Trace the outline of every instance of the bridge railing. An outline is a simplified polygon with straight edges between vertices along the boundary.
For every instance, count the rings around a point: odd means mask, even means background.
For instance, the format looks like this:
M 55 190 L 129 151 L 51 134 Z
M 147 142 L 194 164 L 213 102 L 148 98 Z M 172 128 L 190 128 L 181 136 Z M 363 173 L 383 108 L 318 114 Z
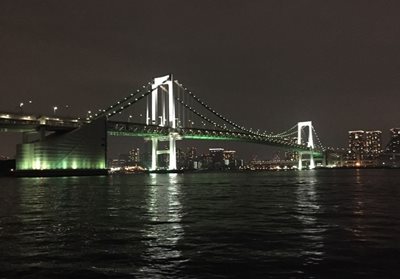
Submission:
M 0 118 L 0 123 L 2 124 L 19 125 L 40 125 L 40 121 L 35 119 L 29 120 L 14 119 Z
M 151 134 L 168 135 L 171 130 L 171 128 L 154 125 L 148 125 L 140 123 L 125 122 L 109 121 L 108 120 L 107 126 L 107 130 L 110 132 L 118 133 L 118 132 L 122 133 L 139 134 Z
M 88 121 L 81 120 L 76 118 L 65 117 L 57 117 L 41 116 L 18 114 L 0 113 L 0 125 L 7 126 L 8 129 L 16 128 L 20 129 L 24 129 L 32 130 L 33 128 L 37 129 L 40 127 L 55 127 L 65 129 L 69 129 L 78 128 Z

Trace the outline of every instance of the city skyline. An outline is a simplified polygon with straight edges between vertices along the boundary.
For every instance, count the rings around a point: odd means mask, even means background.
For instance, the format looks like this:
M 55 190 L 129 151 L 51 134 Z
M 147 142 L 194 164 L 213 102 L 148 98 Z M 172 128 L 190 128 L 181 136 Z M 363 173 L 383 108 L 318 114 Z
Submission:
M 172 72 L 223 114 L 248 127 L 270 131 L 279 131 L 299 121 L 312 120 L 326 146 L 346 146 L 346 131 L 357 129 L 370 130 L 382 129 L 384 141 L 389 138 L 388 130 L 399 126 L 396 106 L 399 102 L 398 86 L 399 66 L 398 42 L 396 38 L 396 29 L 399 24 L 396 12 L 398 3 L 360 5 L 356 2 L 322 4 L 317 1 L 282 5 L 278 2 L 255 1 L 248 3 L 233 1 L 228 4 L 215 1 L 204 1 L 200 4 L 180 1 L 171 1 L 167 4 L 153 1 L 139 2 L 122 2 L 111 7 L 102 1 L 82 1 L 79 6 L 66 1 L 29 3 L 19 3 L 15 1 L 2 1 L 1 6 L 2 33 L 0 53 L 2 64 L 0 106 L 2 110 L 19 110 L 22 102 L 24 110 L 52 114 L 80 115 L 111 103 L 155 76 Z M 14 151 L 15 135 L 1 135 L 2 144 L 0 154 L 11 155 Z M 247 153 L 248 147 L 242 145 L 238 147 Z M 167 19 L 170 27 L 162 30 Z
M 382 131 L 378 130 L 370 131 L 358 130 L 352 131 L 348 131 L 348 142 L 346 147 L 342 148 L 327 148 L 324 153 L 323 159 L 319 158 L 318 167 L 363 168 L 395 168 L 399 166 L 400 152 L 400 128 L 392 128 L 390 131 L 390 139 L 387 143 L 382 141 Z M 261 154 L 242 154 L 231 148 L 226 148 L 225 144 L 206 144 L 201 148 L 189 144 L 177 147 L 177 154 L 178 168 L 182 167 L 182 159 L 187 161 L 189 157 L 192 162 L 190 166 L 186 165 L 185 169 L 207 169 L 207 163 L 204 163 L 204 159 L 212 155 L 212 152 L 225 152 L 233 154 L 236 159 L 241 160 L 247 165 L 241 165 L 243 170 L 277 170 L 276 166 L 287 168 L 296 168 L 295 164 L 298 162 L 298 155 L 296 151 L 282 149 L 275 150 L 269 157 L 259 156 Z M 109 167 L 112 167 L 114 163 L 123 165 L 128 163 L 128 165 L 137 164 L 145 168 L 148 167 L 151 150 L 150 144 L 144 145 L 142 144 L 140 148 L 136 146 L 118 153 L 110 154 L 109 161 Z M 167 163 L 168 157 L 163 157 L 158 159 Z M 193 165 L 194 162 L 200 165 Z M 141 159 L 138 159 L 141 153 Z

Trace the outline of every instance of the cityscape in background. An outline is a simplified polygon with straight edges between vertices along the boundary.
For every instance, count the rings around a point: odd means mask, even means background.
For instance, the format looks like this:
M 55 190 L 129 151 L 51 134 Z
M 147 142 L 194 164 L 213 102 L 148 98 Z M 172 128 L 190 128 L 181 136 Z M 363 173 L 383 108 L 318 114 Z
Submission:
M 316 158 L 316 167 L 339 168 L 400 168 L 400 128 L 393 128 L 389 130 L 390 138 L 387 143 L 382 143 L 382 131 L 378 130 L 370 131 L 358 130 L 348 131 L 348 144 L 347 148 L 327 148 L 323 157 Z M 259 159 L 255 156 L 251 159 L 246 161 L 242 159 L 244 154 L 238 154 L 237 150 L 227 149 L 220 146 L 216 146 L 205 151 L 199 151 L 197 147 L 177 148 L 177 166 L 178 170 L 198 171 L 234 171 L 243 170 L 252 171 L 297 169 L 298 156 L 297 152 L 290 150 L 280 150 L 274 153 L 271 158 Z M 121 154 L 115 158 L 109 158 L 108 163 L 108 167 L 111 171 L 118 172 L 142 172 L 148 170 L 151 163 L 151 147 L 149 143 L 146 143 L 144 148 L 135 147 L 125 153 Z M 167 168 L 169 161 L 169 155 L 161 153 L 158 157 L 158 161 L 160 168 Z M 2 165 L 10 165 L 9 161 L 14 159 L 6 156 L 0 155 L 0 160 Z
M 347 148 L 328 148 L 325 152 L 324 156 L 320 158 L 316 158 L 317 167 L 340 168 L 374 168 L 378 167 L 389 168 L 396 168 L 400 167 L 400 128 L 392 128 L 390 131 L 390 138 L 387 144 L 382 142 L 382 131 L 378 130 L 372 131 L 357 130 L 348 132 L 348 144 Z M 267 170 L 296 169 L 298 157 L 297 152 L 289 150 L 282 150 L 275 152 L 271 158 L 260 160 L 256 158 L 247 161 L 243 160 L 241 155 L 235 150 L 218 147 L 209 148 L 206 152 L 201 152 L 195 147 L 177 148 L 177 166 L 179 170 L 208 171 L 222 171 L 251 170 L 256 171 Z M 143 171 L 149 168 L 151 160 L 151 147 L 147 145 L 144 149 L 134 148 L 120 155 L 116 158 L 110 158 L 108 162 L 109 168 L 114 171 L 130 172 Z M 159 164 L 161 168 L 168 167 L 169 157 L 166 153 L 159 155 Z

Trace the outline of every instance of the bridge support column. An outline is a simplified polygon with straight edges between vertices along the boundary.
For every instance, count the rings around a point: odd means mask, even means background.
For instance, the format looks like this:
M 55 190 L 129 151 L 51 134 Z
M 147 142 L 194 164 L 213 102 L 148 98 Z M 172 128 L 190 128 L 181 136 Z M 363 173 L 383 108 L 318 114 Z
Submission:
M 166 136 L 153 137 L 150 139 L 152 142 L 152 154 L 150 171 L 156 171 L 161 169 L 158 165 L 158 155 L 163 154 L 168 154 L 169 160 L 169 162 L 167 166 L 163 166 L 162 169 L 164 170 L 173 171 L 177 169 L 176 145 L 176 141 L 181 139 L 181 138 L 178 133 L 173 132 Z M 168 150 L 162 149 L 163 150 L 158 150 L 158 143 L 160 142 L 168 142 L 169 146 Z
M 157 170 L 157 157 L 158 139 L 156 138 L 151 138 L 152 144 L 152 154 L 151 169 L 152 171 Z
M 302 163 L 302 155 L 303 153 L 299 151 L 298 154 L 298 170 L 302 170 L 302 166 L 303 168 Z
M 155 171 L 159 169 L 157 162 L 158 156 L 160 154 L 169 154 L 169 161 L 168 166 L 163 166 L 163 168 L 169 171 L 177 170 L 176 147 L 176 140 L 179 139 L 179 134 L 175 132 L 176 126 L 176 116 L 174 92 L 173 87 L 174 83 L 172 74 L 168 75 L 154 78 L 152 83 L 151 104 L 151 108 L 149 108 L 150 103 L 147 103 L 146 114 L 147 116 L 151 111 L 151 124 L 170 128 L 168 135 L 151 138 L 152 142 L 152 158 L 151 171 Z M 158 141 L 169 141 L 169 148 L 166 150 L 158 150 Z
M 147 115 L 151 110 L 151 124 L 165 127 L 166 126 L 176 129 L 176 124 L 175 101 L 173 87 L 173 78 L 172 74 L 170 74 L 165 76 L 154 78 L 152 83 L 151 104 L 151 108 L 149 108 L 149 103 L 147 104 L 146 113 Z M 159 86 L 162 89 L 159 93 Z M 160 103 L 161 107 L 158 107 Z
M 313 152 L 310 152 L 310 162 L 309 169 L 315 169 L 315 164 Z
M 176 139 L 174 135 L 172 134 L 171 133 L 169 140 L 169 169 L 167 170 L 175 170 L 177 169 L 176 154 Z
M 307 151 L 299 151 L 299 155 L 298 170 L 302 170 L 303 166 L 302 165 L 303 154 L 309 154 L 309 169 L 313 169 L 315 168 L 315 164 L 313 151 L 314 147 L 313 132 L 312 122 L 311 121 L 308 121 L 304 122 L 299 122 L 298 125 L 298 129 L 297 144 L 301 145 L 302 144 L 302 136 L 303 128 L 308 128 L 307 147 L 311 150 Z
M 309 160 L 308 158 L 305 158 L 306 161 L 308 159 L 309 161 L 308 169 L 315 169 L 315 164 L 314 155 L 312 151 L 310 152 L 303 152 L 299 151 L 298 156 L 298 170 L 302 170 L 303 168 L 303 162 L 304 156 L 303 158 L 304 153 L 305 155 L 309 155 Z

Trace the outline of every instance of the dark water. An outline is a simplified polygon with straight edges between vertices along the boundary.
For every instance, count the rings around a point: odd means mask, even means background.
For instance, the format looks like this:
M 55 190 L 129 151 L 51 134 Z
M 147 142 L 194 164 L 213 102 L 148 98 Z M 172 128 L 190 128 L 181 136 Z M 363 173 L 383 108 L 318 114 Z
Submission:
M 173 174 L 114 176 L 108 177 L 0 179 L 0 278 L 400 278 L 400 170 L 326 170 L 321 171 L 252 173 L 244 174 L 213 173 L 209 174 Z

